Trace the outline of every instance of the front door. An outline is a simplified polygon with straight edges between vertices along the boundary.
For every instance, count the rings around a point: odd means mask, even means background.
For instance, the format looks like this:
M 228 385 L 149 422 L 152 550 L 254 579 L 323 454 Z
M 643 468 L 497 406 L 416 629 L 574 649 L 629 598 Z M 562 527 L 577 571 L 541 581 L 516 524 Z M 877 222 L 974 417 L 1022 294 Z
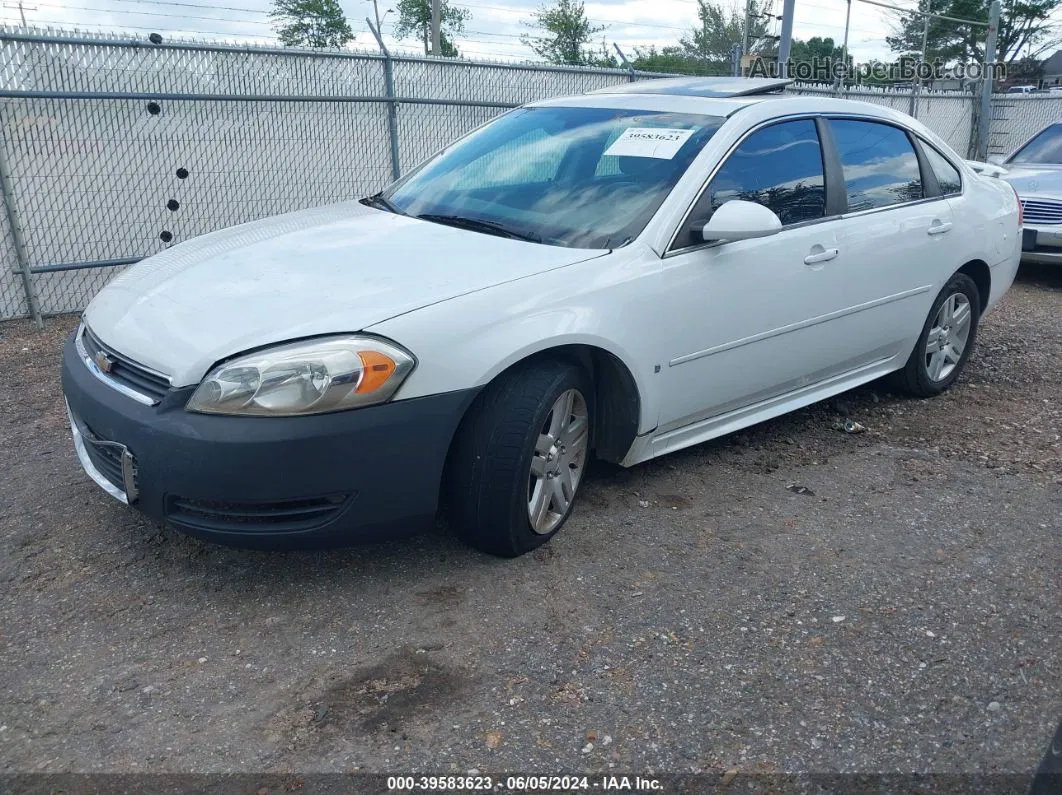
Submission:
M 848 301 L 835 275 L 848 264 L 838 241 L 841 218 L 829 216 L 822 153 L 816 122 L 812 119 L 800 119 L 770 125 L 753 132 L 730 154 L 692 210 L 663 263 L 663 309 L 660 322 L 669 327 L 659 431 L 664 432 L 819 381 L 860 358 L 859 346 L 835 331 L 830 320 Z M 784 224 L 781 232 L 765 238 L 711 244 L 699 239 L 701 228 L 715 210 L 730 199 L 754 200 L 772 209 Z

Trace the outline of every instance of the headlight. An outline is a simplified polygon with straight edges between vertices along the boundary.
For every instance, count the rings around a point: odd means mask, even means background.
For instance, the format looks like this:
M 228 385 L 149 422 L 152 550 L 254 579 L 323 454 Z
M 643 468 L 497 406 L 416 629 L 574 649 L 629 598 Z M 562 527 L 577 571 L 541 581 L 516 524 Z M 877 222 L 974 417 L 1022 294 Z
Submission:
M 276 347 L 236 358 L 217 367 L 204 378 L 186 406 L 186 410 L 205 413 L 258 416 L 287 416 L 323 413 L 380 403 L 389 400 L 415 365 L 414 357 L 394 344 L 370 337 L 344 336 L 308 340 Z

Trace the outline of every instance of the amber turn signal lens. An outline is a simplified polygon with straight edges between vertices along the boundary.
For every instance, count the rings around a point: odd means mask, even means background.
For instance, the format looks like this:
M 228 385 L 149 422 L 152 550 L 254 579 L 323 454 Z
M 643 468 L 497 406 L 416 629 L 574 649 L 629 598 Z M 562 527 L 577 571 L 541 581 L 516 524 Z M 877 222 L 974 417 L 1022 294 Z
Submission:
M 375 391 L 387 382 L 396 369 L 396 363 L 384 354 L 374 351 L 359 351 L 358 355 L 363 363 L 364 369 L 362 377 L 355 391 L 360 394 L 370 393 Z

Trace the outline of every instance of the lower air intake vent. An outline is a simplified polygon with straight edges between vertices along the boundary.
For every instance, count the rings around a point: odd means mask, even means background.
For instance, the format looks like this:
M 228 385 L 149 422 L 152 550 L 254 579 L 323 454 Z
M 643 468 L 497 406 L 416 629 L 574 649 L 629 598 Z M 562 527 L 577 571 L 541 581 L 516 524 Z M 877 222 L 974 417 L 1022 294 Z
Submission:
M 278 533 L 307 531 L 318 528 L 332 520 L 342 511 L 347 502 L 347 495 L 340 494 L 314 498 L 268 502 L 239 503 L 196 500 L 173 496 L 167 499 L 166 510 L 167 518 L 176 525 L 193 529 L 238 533 Z

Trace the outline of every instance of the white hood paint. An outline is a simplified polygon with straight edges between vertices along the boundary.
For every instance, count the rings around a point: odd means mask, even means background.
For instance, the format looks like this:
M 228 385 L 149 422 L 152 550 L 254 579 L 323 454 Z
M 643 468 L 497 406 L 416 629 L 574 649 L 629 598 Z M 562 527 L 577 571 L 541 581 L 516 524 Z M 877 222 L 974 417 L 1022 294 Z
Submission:
M 607 252 L 542 245 L 452 228 L 372 209 L 352 201 L 252 222 L 190 240 L 140 262 L 105 286 L 85 311 L 85 321 L 104 344 L 143 365 L 170 375 L 175 387 L 197 383 L 217 361 L 256 347 L 314 335 L 354 332 L 402 314 L 468 293 L 600 256 Z
M 1021 198 L 1033 197 L 1062 200 L 1062 166 L 1056 165 L 1020 164 L 1005 165 L 1006 173 L 1001 177 L 1014 186 Z

